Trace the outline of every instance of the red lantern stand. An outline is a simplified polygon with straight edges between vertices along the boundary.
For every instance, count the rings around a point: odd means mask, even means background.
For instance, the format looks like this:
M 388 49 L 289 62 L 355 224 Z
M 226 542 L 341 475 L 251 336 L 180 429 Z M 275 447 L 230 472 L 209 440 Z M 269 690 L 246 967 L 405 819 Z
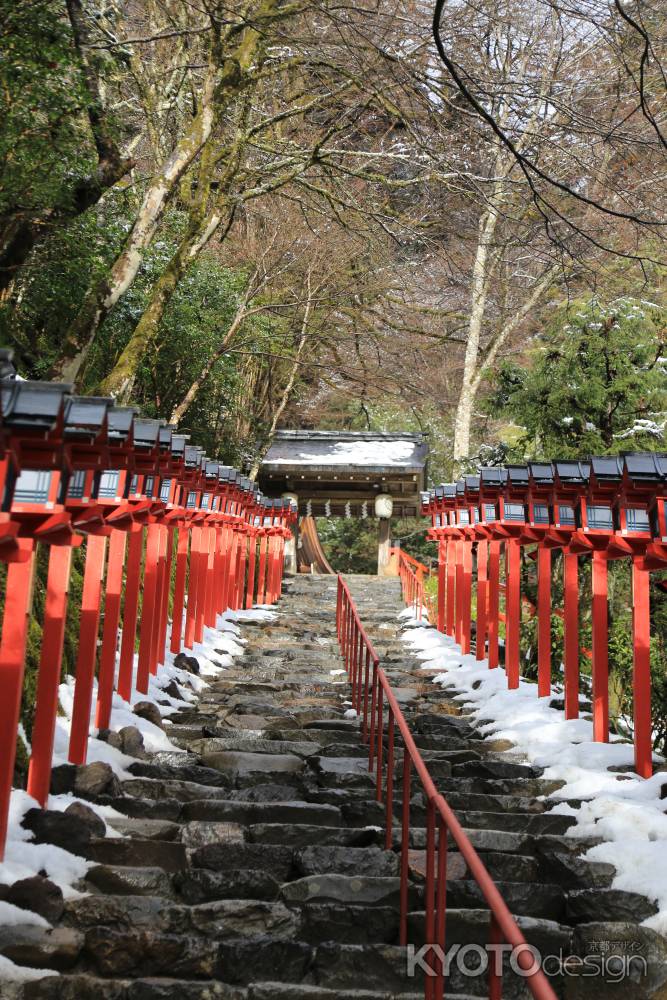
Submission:
M 2 632 L 0 638 L 0 861 L 4 856 L 24 673 L 26 649 L 32 591 L 35 543 L 37 535 L 54 540 L 71 539 L 71 530 L 62 500 L 63 487 L 61 470 L 65 404 L 68 386 L 14 381 L 2 382 L 2 410 L 5 438 L 3 515 L 3 531 L 2 560 L 8 563 Z
M 174 470 L 174 494 L 173 507 L 168 516 L 178 534 L 170 647 L 170 651 L 176 656 L 181 650 L 182 645 L 186 645 L 187 621 L 186 606 L 186 593 L 188 606 L 190 601 L 189 589 L 193 588 L 192 557 L 190 553 L 192 525 L 192 517 L 196 507 L 196 491 L 192 490 L 198 474 L 195 453 L 191 452 L 185 436 L 172 437 L 172 442 L 176 441 L 178 449 L 177 466 Z M 191 626 L 190 649 L 194 636 L 194 625 Z M 190 561 L 190 588 L 188 588 L 188 565 Z M 184 629 L 184 615 L 186 619 L 186 625 Z
M 544 544 L 552 548 L 561 548 L 563 552 L 564 679 L 565 719 L 577 718 L 579 714 L 579 599 L 578 574 L 578 549 L 571 549 L 570 545 L 581 523 L 581 499 L 587 493 L 590 468 L 588 463 L 561 460 L 554 462 L 553 526 L 545 537 Z
M 160 425 L 157 421 L 136 418 L 134 422 L 134 470 L 131 477 L 128 500 L 135 505 L 129 540 L 118 687 L 119 694 L 127 701 L 131 700 L 133 686 L 135 641 L 137 627 L 140 585 L 142 598 L 141 620 L 139 626 L 139 650 L 135 686 L 136 690 L 144 694 L 148 692 L 156 598 L 157 572 L 159 553 L 159 528 L 151 512 L 159 494 L 159 462 L 160 454 L 159 437 Z M 144 547 L 144 525 L 146 527 Z M 144 563 L 142 576 L 142 554 Z
M 254 491 L 254 496 L 248 508 L 248 520 L 249 554 L 245 606 L 248 610 L 253 607 L 254 601 L 257 564 L 257 547 L 261 529 L 263 513 L 262 499 L 258 488 Z
M 592 690 L 594 739 L 603 742 L 608 741 L 609 721 L 608 667 L 608 558 L 626 558 L 630 550 L 620 540 L 614 545 L 617 501 L 623 470 L 622 460 L 615 457 L 592 458 L 589 468 L 588 488 L 585 496 L 580 496 L 578 524 L 569 544 L 566 558 L 576 559 L 579 554 L 590 554 L 592 559 Z M 568 671 L 566 662 L 566 700 L 569 705 L 569 717 L 575 717 L 574 713 L 578 711 L 578 669 L 579 651 L 577 642 L 577 685 L 575 691 L 574 666 L 571 670 L 571 680 L 568 687 Z M 574 644 L 569 656 L 574 660 Z
M 187 438 L 183 435 L 175 434 L 172 427 L 162 427 L 159 433 L 160 455 L 159 459 L 160 479 L 158 496 L 160 500 L 152 506 L 152 512 L 160 521 L 165 550 L 162 559 L 161 569 L 158 574 L 159 582 L 159 611 L 156 658 L 156 666 L 165 662 L 171 588 L 175 533 L 179 528 L 185 510 L 179 506 L 180 494 L 180 484 L 179 480 L 184 464 L 184 454 Z
M 438 507 L 441 518 L 441 530 L 445 543 L 446 576 L 445 623 L 445 633 L 454 638 L 457 632 L 456 605 L 457 564 L 460 553 L 458 543 L 458 530 L 456 526 L 456 483 L 447 483 L 443 485 L 443 494 L 438 503 Z
M 618 531 L 613 544 L 614 553 L 619 548 L 632 558 L 633 630 L 633 698 L 635 769 L 641 777 L 651 777 L 653 770 L 651 704 L 650 622 L 650 571 L 667 567 L 667 530 L 664 493 L 667 479 L 667 456 L 655 454 L 628 454 L 623 457 L 623 473 L 617 513 Z
M 549 697 L 551 693 L 551 631 L 552 609 L 551 597 L 552 541 L 546 542 L 553 528 L 554 490 L 554 471 L 551 463 L 530 462 L 528 466 L 529 472 L 528 501 L 528 522 L 530 534 L 537 543 L 536 557 L 537 563 L 537 605 L 538 627 L 537 645 L 538 653 L 538 697 Z
M 187 475 L 187 487 L 185 493 L 185 505 L 191 527 L 190 534 L 190 555 L 187 592 L 186 618 L 184 640 L 186 648 L 192 649 L 195 642 L 203 639 L 203 617 L 200 612 L 199 607 L 205 585 L 205 573 L 207 561 L 204 557 L 204 543 L 202 523 L 207 515 L 201 508 L 201 496 L 204 491 L 202 470 L 203 450 L 195 446 L 187 445 L 185 449 L 184 462 Z M 198 624 L 201 617 L 202 624 L 202 636 L 198 637 Z
M 450 537 L 455 538 L 455 640 L 463 653 L 469 654 L 471 646 L 471 604 L 472 582 L 472 540 L 469 536 L 470 520 L 470 513 L 465 497 L 465 481 L 461 479 L 455 483 L 455 494 L 454 523 L 451 527 Z
M 259 546 L 259 557 L 257 591 L 257 604 L 261 605 L 265 603 L 266 589 L 266 578 L 267 572 L 270 530 L 272 522 L 272 509 L 270 500 L 264 498 L 262 506 L 261 524 Z
M 133 409 L 113 407 L 108 414 L 107 445 L 110 466 L 99 475 L 96 490 L 96 502 L 88 510 L 74 516 L 75 522 L 93 517 L 102 517 L 110 530 L 105 596 L 104 619 L 99 668 L 95 725 L 99 729 L 107 729 L 110 723 L 118 647 L 118 636 L 128 534 L 147 507 L 147 503 L 133 504 L 128 499 L 130 480 L 134 467 L 134 413 Z
M 444 486 L 440 485 L 429 492 L 422 492 L 421 497 L 421 515 L 431 519 L 431 526 L 427 533 L 427 538 L 435 542 L 438 547 L 438 579 L 437 602 L 437 617 L 436 626 L 437 630 L 444 633 L 445 625 L 446 573 L 447 569 L 446 558 L 446 540 L 442 538 L 441 523 L 442 515 L 437 508 L 438 502 L 444 495 Z
M 534 542 L 534 538 L 528 529 L 526 516 L 529 484 L 529 475 L 527 467 L 511 465 L 506 468 L 507 476 L 504 489 L 499 496 L 499 519 L 495 527 L 496 532 L 505 536 L 506 586 L 505 584 L 506 614 L 505 666 L 508 682 L 508 688 L 515 689 L 519 687 L 520 671 L 521 588 L 521 546 Z
M 476 555 L 476 612 L 475 632 L 476 659 L 480 661 L 485 659 L 486 653 L 488 583 L 488 543 L 486 533 L 479 530 L 480 519 L 479 500 L 480 478 L 475 475 L 464 476 L 464 495 L 468 511 L 469 527 L 463 529 L 466 545 L 470 545 L 469 559 L 466 555 L 466 563 L 464 571 L 464 606 L 466 617 L 470 618 L 471 611 L 473 572 L 473 550 Z M 470 651 L 470 641 L 467 649 Z
M 486 537 L 488 541 L 487 580 L 487 624 L 488 664 L 490 669 L 498 668 L 499 662 L 500 585 L 500 562 L 501 542 L 506 536 L 499 526 L 499 499 L 507 477 L 506 469 L 488 467 L 480 470 L 479 503 L 479 522 L 475 532 L 478 538 Z

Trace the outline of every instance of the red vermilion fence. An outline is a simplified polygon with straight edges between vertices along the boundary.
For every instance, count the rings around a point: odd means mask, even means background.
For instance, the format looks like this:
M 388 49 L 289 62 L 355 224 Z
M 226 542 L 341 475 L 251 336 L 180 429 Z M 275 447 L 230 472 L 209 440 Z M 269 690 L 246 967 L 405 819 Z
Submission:
M 295 513 L 288 502 L 263 498 L 255 484 L 230 467 L 212 461 L 173 429 L 136 416 L 132 410 L 114 407 L 112 400 L 70 396 L 69 386 L 8 380 L 0 382 L 0 563 L 7 564 L 0 637 L 0 860 L 4 851 L 22 695 L 36 561 L 40 548 L 49 553 L 27 791 L 44 807 L 48 800 L 73 550 L 80 547 L 85 555 L 81 607 L 68 609 L 78 615 L 79 630 L 68 760 L 77 765 L 86 761 L 96 675 L 95 727 L 109 728 L 114 687 L 127 702 L 135 691 L 147 693 L 150 679 L 165 662 L 169 608 L 172 614 L 170 652 L 191 648 L 223 611 L 276 601 L 281 593 L 284 543 Z
M 442 950 L 435 952 L 431 966 L 435 974 L 425 978 L 425 1000 L 443 1000 L 445 987 L 444 970 L 439 956 L 446 953 L 447 869 L 449 838 L 459 851 L 490 909 L 489 944 L 496 945 L 506 943 L 514 949 L 518 964 L 526 974 L 525 982 L 536 1000 L 555 1000 L 556 995 L 543 972 L 534 967 L 534 956 L 489 873 L 445 799 L 438 791 L 416 745 L 372 644 L 366 633 L 348 586 L 343 577 L 338 575 L 337 626 L 338 639 L 352 690 L 352 703 L 362 719 L 362 734 L 369 747 L 369 771 L 375 775 L 377 801 L 385 804 L 385 843 L 388 850 L 393 843 L 396 762 L 400 761 L 399 795 L 400 803 L 400 945 L 408 944 L 408 880 L 411 819 L 411 790 L 414 770 L 427 803 L 425 910 L 425 942 Z M 502 967 L 491 960 L 487 995 L 490 1000 L 501 1000 L 503 993 Z
M 518 687 L 520 679 L 521 584 L 521 547 L 537 562 L 538 673 L 537 696 L 551 696 L 551 620 L 554 613 L 564 621 L 563 657 L 565 717 L 570 719 L 579 717 L 580 654 L 591 660 L 593 739 L 602 742 L 609 740 L 608 564 L 613 560 L 627 560 L 631 571 L 633 666 L 633 730 L 635 769 L 639 775 L 650 778 L 653 768 L 651 711 L 650 614 L 650 572 L 667 568 L 667 456 L 655 453 L 631 453 L 619 456 L 594 457 L 585 461 L 530 462 L 528 466 L 482 469 L 479 476 L 467 476 L 455 483 L 443 484 L 422 497 L 422 511 L 431 517 L 430 537 L 439 544 L 437 628 L 452 636 L 465 654 L 471 650 L 471 601 L 476 588 L 476 655 L 494 669 L 499 663 L 499 622 L 505 622 L 505 668 L 509 689 Z M 580 641 L 580 563 L 585 556 L 591 559 L 593 649 L 582 649 Z M 552 608 L 552 552 L 562 551 L 563 577 L 563 609 Z M 504 593 L 506 610 L 500 611 L 500 596 Z M 504 583 L 500 574 L 502 560 L 505 566 Z

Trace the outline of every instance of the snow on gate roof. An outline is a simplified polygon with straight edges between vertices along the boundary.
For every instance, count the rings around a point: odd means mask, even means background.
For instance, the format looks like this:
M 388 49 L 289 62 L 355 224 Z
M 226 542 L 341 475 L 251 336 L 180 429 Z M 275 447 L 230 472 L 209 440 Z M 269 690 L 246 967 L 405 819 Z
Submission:
M 280 471 L 286 471 L 285 467 L 296 468 L 307 466 L 309 470 L 313 468 L 345 467 L 376 471 L 389 470 L 423 474 L 428 454 L 428 445 L 423 435 L 419 433 L 352 432 L 348 431 L 286 431 L 277 431 L 273 442 L 262 464 L 263 470 L 268 471 L 272 467 L 280 467 Z

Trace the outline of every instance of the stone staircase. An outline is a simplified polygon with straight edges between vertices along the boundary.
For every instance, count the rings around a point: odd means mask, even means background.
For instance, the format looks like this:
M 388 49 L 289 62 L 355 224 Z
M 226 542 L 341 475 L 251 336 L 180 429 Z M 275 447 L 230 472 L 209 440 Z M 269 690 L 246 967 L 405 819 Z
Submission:
M 338 654 L 335 630 L 336 582 L 328 576 L 289 580 L 277 620 L 243 625 L 247 652 L 207 690 L 197 706 L 175 718 L 168 735 L 188 754 L 158 753 L 132 766 L 133 779 L 89 792 L 89 798 L 117 809 L 129 818 L 112 822 L 124 838 L 92 838 L 86 852 L 95 863 L 82 887 L 89 894 L 69 903 L 52 933 L 33 927 L 8 928 L 0 933 L 0 953 L 21 964 L 58 969 L 62 974 L 24 985 L 21 1000 L 415 1000 L 423 995 L 423 973 L 408 977 L 405 949 L 398 946 L 398 853 L 384 849 L 384 808 L 377 803 L 357 720 L 346 717 L 348 690 Z M 565 835 L 573 819 L 549 813 L 543 796 L 553 788 L 532 768 L 481 737 L 398 639 L 396 615 L 401 608 L 398 582 L 352 576 L 352 592 L 433 777 L 454 808 L 530 942 L 549 955 L 587 954 L 598 940 L 648 940 L 636 923 L 653 912 L 644 898 L 610 889 L 613 871 L 609 866 L 585 863 L 577 857 L 589 843 Z M 459 854 L 451 851 L 448 869 L 447 944 L 487 944 L 489 913 Z M 419 949 L 424 935 L 423 891 L 425 803 L 413 785 L 409 940 Z M 576 975 L 553 977 L 555 991 L 568 1000 L 614 996 L 636 998 L 654 996 L 642 979 L 617 986 Z M 446 995 L 456 1000 L 488 995 L 486 976 L 468 977 L 453 962 Z M 519 999 L 530 995 L 523 981 L 508 970 L 502 996 Z

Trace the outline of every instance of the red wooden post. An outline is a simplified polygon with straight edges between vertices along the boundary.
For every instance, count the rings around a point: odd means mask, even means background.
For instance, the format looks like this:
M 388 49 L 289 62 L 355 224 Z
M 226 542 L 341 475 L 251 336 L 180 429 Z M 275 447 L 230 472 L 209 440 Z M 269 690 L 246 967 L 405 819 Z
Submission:
M 8 819 L 23 682 L 30 605 L 31 601 L 34 554 L 33 540 L 29 539 L 19 539 L 17 544 L 24 561 L 9 564 L 7 574 L 5 604 L 0 643 L 0 862 L 4 857 Z
M 183 626 L 183 618 L 190 533 L 189 528 L 184 524 L 178 527 L 176 570 L 170 649 L 172 653 L 177 654 L 181 651 Z
M 195 641 L 197 591 L 199 584 L 199 573 L 201 538 L 201 527 L 194 525 L 191 534 L 190 559 L 188 578 L 186 618 L 184 644 L 186 648 L 192 649 Z
M 129 533 L 128 555 L 126 571 L 125 597 L 123 611 L 123 623 L 118 683 L 118 693 L 128 703 L 131 698 L 133 681 L 136 630 L 143 544 L 143 524 L 133 524 Z
M 608 668 L 608 564 L 605 551 L 595 550 L 592 555 L 592 680 L 594 740 L 601 742 L 609 742 L 609 691 Z
M 252 532 L 249 538 L 250 554 L 248 565 L 247 586 L 245 608 L 252 608 L 254 601 L 254 595 L 257 551 L 257 538 Z
M 447 543 L 447 589 L 446 612 L 446 633 L 454 638 L 455 635 L 456 609 L 455 610 L 456 596 L 456 561 L 457 541 L 450 539 Z
M 461 542 L 462 568 L 461 627 L 461 649 L 464 654 L 469 654 L 471 646 L 471 610 L 472 588 L 472 542 L 466 539 Z
M 107 575 L 105 595 L 105 610 L 99 672 L 95 724 L 98 729 L 109 729 L 115 676 L 116 656 L 118 641 L 118 629 L 120 617 L 123 574 L 126 549 L 126 532 L 119 530 L 113 530 L 110 537 Z
M 520 633 L 521 611 L 521 594 L 520 589 L 521 579 L 520 544 L 517 539 L 511 538 L 506 541 L 506 646 L 506 670 L 509 689 L 519 688 L 520 668 Z
M 79 644 L 75 672 L 75 683 L 68 758 L 70 763 L 81 765 L 86 762 L 96 655 L 106 548 L 105 536 L 89 535 L 87 541 L 80 622 Z
M 437 616 L 437 630 L 444 633 L 446 626 L 446 602 L 446 593 L 447 565 L 446 561 L 447 557 L 447 543 L 443 541 L 439 541 L 438 546 L 438 593 Z
M 455 579 L 455 641 L 461 648 L 463 639 L 463 614 L 464 592 L 464 544 L 462 540 L 455 541 L 456 566 Z
M 567 719 L 579 717 L 579 618 L 578 565 L 578 554 L 563 551 L 564 565 L 564 659 L 565 681 L 565 715 Z
M 248 549 L 248 539 L 244 530 L 240 537 L 240 555 L 237 582 L 236 607 L 240 609 L 245 605 L 246 566 Z
M 499 586 L 500 564 L 500 541 L 492 540 L 489 544 L 488 575 L 488 668 L 497 668 L 499 661 L 498 638 L 499 614 Z
M 150 524 L 147 531 L 143 586 L 143 597 L 139 644 L 138 664 L 136 686 L 137 691 L 144 694 L 148 692 L 149 676 L 151 669 L 151 662 L 153 647 L 153 633 L 157 579 L 157 572 L 160 543 L 160 530 L 158 524 Z
M 200 532 L 200 553 L 198 563 L 199 580 L 197 586 L 197 599 L 195 613 L 195 641 L 201 643 L 203 639 L 210 582 L 209 578 L 210 534 L 208 526 L 203 526 Z
M 635 755 L 635 769 L 640 776 L 647 778 L 653 774 L 652 754 L 651 691 L 650 656 L 650 605 L 649 572 L 642 567 L 642 560 L 634 556 L 632 572 L 633 592 L 633 642 L 634 652 L 633 675 L 634 733 Z
M 214 628 L 217 620 L 217 597 L 216 588 L 217 574 L 218 528 L 213 524 L 208 529 L 209 544 L 208 551 L 207 574 L 207 595 L 205 619 L 205 624 L 209 627 Z
M 477 545 L 477 608 L 476 631 L 476 659 L 481 662 L 486 656 L 488 585 L 488 541 L 480 541 Z
M 29 766 L 27 792 L 45 808 L 49 793 L 56 719 L 69 586 L 72 554 L 72 549 L 70 545 L 54 546 L 50 547 L 43 629 L 32 736 L 32 751 Z
M 258 576 L 258 581 L 257 604 L 263 604 L 265 600 L 265 589 L 268 537 L 264 534 L 260 539 L 259 563 Z
M 164 595 L 164 580 L 166 564 L 166 549 L 167 545 L 166 530 L 162 524 L 156 524 L 157 546 L 157 558 L 155 578 L 155 589 L 152 630 L 150 644 L 149 670 L 152 675 L 156 675 L 159 655 L 160 630 L 162 619 L 162 602 Z
M 228 558 L 225 594 L 225 609 L 233 610 L 233 596 L 235 592 L 235 586 L 237 566 L 238 533 L 232 528 Z
M 168 623 L 169 601 L 171 593 L 171 586 L 173 555 L 174 527 L 165 526 L 166 538 L 166 555 L 163 579 L 163 591 L 161 601 L 161 609 L 158 644 L 158 662 L 164 665 L 166 650 L 166 639 Z
M 538 697 L 548 697 L 551 693 L 551 568 L 552 558 L 550 549 L 540 544 L 537 551 L 538 595 Z

